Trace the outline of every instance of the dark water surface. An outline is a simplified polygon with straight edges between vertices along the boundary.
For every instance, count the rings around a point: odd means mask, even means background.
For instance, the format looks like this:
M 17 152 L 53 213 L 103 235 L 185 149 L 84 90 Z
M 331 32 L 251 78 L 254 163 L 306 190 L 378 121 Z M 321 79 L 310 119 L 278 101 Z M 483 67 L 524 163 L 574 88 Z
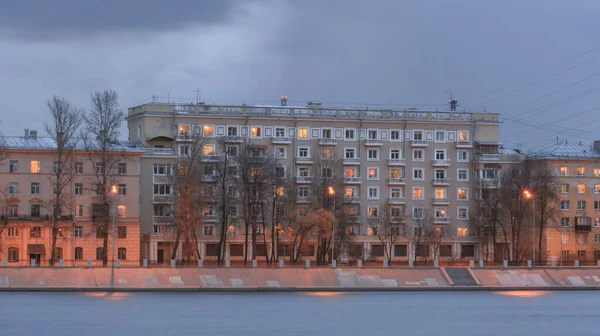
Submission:
M 101 293 L 0 293 L 0 336 L 33 335 L 76 335 L 83 336 L 106 335 L 295 335 L 462 335 L 545 335 L 600 335 L 600 291 L 580 292 L 522 292 L 500 293 L 456 292 L 426 293 L 422 292 L 398 293 L 324 293 L 206 294 L 189 294 L 120 293 L 112 295 Z

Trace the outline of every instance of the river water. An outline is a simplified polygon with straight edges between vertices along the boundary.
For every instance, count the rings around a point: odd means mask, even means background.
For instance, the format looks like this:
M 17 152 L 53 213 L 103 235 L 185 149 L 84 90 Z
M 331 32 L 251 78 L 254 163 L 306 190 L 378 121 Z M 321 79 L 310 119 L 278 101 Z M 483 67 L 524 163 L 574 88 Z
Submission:
M 445 335 L 449 336 L 516 335 L 600 335 L 598 324 L 600 313 L 600 291 L 579 292 L 511 292 L 504 293 L 458 292 L 330 293 L 209 294 L 205 293 L 158 294 L 152 293 L 0 293 L 0 336 L 34 335 L 88 336 L 101 335 L 246 335 L 250 336 L 283 335 Z

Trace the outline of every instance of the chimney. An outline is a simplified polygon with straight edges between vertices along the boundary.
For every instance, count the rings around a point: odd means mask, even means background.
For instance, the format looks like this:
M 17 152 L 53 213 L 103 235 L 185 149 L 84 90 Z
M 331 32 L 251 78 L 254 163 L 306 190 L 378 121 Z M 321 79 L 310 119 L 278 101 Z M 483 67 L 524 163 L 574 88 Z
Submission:
M 316 102 L 310 101 L 312 102 L 308 102 L 307 107 L 312 108 L 320 108 L 322 104 L 321 102 Z
M 594 149 L 598 152 L 600 152 L 600 140 L 596 140 L 595 142 L 594 140 Z
M 25 138 L 29 138 L 29 129 L 25 129 L 24 131 L 25 135 L 24 134 Z
M 38 134 L 38 131 L 36 130 L 30 130 L 29 133 L 29 137 L 32 138 L 37 138 Z

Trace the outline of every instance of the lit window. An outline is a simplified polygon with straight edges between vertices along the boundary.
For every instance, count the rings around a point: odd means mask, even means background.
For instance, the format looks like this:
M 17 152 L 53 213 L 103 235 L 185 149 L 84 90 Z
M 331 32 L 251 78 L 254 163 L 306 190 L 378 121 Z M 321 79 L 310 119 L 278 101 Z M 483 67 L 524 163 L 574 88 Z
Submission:
M 595 177 L 599 177 L 600 175 L 600 168 L 594 168 L 594 175 Z
M 40 161 L 34 160 L 31 162 L 30 169 L 31 167 L 31 173 L 34 174 L 40 173 Z
M 368 217 L 371 218 L 377 218 L 378 216 L 378 208 L 376 207 L 369 207 L 368 210 Z
M 577 192 L 580 194 L 582 194 L 586 192 L 586 184 L 578 184 L 577 187 Z
M 468 208 L 464 207 L 459 207 L 457 211 L 457 215 L 458 219 L 463 220 L 468 219 Z
M 323 148 L 322 151 L 322 157 L 325 159 L 331 159 L 333 156 L 333 152 L 331 148 Z
M 203 149 L 204 156 L 205 155 L 214 155 L 214 146 L 212 145 L 205 145 Z
M 279 187 L 277 187 L 277 196 L 285 196 L 285 188 L 281 186 Z
M 465 237 L 463 236 L 467 236 L 467 228 L 461 228 L 463 227 L 459 228 L 458 229 L 458 236 Z
M 369 168 L 368 173 L 368 179 L 372 180 L 376 180 L 379 179 L 378 170 L 380 169 L 376 168 Z
M 444 188 L 436 188 L 435 191 L 435 198 L 438 199 L 446 199 L 446 189 Z
M 355 189 L 352 187 L 346 187 L 345 190 L 345 197 L 356 197 L 354 196 L 355 194 Z
M 389 171 L 389 177 L 392 178 L 403 178 L 404 176 L 404 170 L 399 168 L 391 168 Z
M 580 176 L 585 176 L 585 171 L 586 171 L 585 167 L 578 167 L 577 170 L 577 175 Z
M 434 213 L 436 218 L 445 218 L 446 216 L 446 210 L 442 208 L 435 208 L 435 212 Z
M 423 188 L 418 187 L 414 187 L 416 188 L 413 188 L 413 199 L 417 200 L 419 199 L 423 199 L 424 197 L 424 192 Z
M 600 184 L 595 184 L 594 187 L 594 193 L 599 194 L 600 194 Z
M 355 168 L 345 168 L 345 177 L 347 178 L 351 178 L 356 177 L 356 172 Z
M 190 129 L 189 125 L 179 125 L 179 134 L 182 135 L 189 135 L 189 131 Z
M 261 128 L 259 127 L 252 127 L 251 132 L 252 137 L 260 137 L 261 135 Z
M 560 175 L 563 176 L 567 176 L 569 175 L 569 171 L 568 167 L 564 166 L 563 166 L 561 167 L 560 168 Z
M 458 134 L 458 141 L 461 142 L 467 142 L 468 140 L 468 132 L 464 131 L 459 131 Z
M 121 218 L 124 217 L 126 217 L 126 206 L 124 205 L 118 205 L 117 210 L 117 216 Z
M 275 154 L 276 158 L 281 159 L 285 159 L 286 157 L 286 148 L 284 147 L 276 147 L 275 150 Z
M 203 127 L 204 135 L 207 136 L 214 136 L 214 127 L 212 126 L 206 125 Z
M 308 139 L 308 133 L 309 135 L 308 128 L 299 128 L 298 131 L 298 138 L 303 139 Z
M 457 198 L 460 200 L 467 200 L 468 198 L 468 190 L 465 188 L 459 188 Z
M 561 193 L 568 193 L 570 189 L 570 185 L 568 184 L 561 184 Z

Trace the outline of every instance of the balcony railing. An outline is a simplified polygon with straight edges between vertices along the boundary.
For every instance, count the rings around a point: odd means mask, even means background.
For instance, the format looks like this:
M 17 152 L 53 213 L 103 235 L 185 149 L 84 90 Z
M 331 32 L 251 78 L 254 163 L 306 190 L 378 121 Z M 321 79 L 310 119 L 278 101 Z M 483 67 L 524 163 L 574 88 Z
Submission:
M 411 146 L 416 147 L 426 147 L 429 145 L 423 140 L 412 140 L 411 142 Z
M 358 197 L 352 197 L 344 196 L 344 202 L 349 203 L 358 203 L 360 202 L 360 198 Z
M 272 139 L 272 143 L 275 144 L 289 144 L 292 142 L 293 138 L 289 137 L 273 137 Z
M 434 217 L 434 223 L 446 224 L 450 222 L 450 218 L 448 217 Z
M 406 202 L 406 198 L 404 197 L 391 197 L 388 199 L 388 203 L 391 204 L 404 204 Z
M 405 164 L 405 159 L 388 159 L 388 165 L 393 166 L 404 166 Z
M 23 214 L 17 214 L 15 215 L 0 215 L 0 221 L 4 220 L 8 220 L 33 221 L 49 221 L 53 220 L 53 216 L 51 215 L 44 215 L 34 216 Z M 64 221 L 68 220 L 72 221 L 72 216 L 60 216 L 62 217 L 58 220 Z
M 210 174 L 204 174 L 202 177 L 202 181 L 207 182 L 215 182 L 217 177 L 216 175 Z
M 322 138 L 318 140 L 318 144 L 321 145 L 337 145 L 337 141 L 334 139 L 326 138 Z
M 217 219 L 217 215 L 203 215 L 202 217 L 204 221 L 210 222 L 218 220 Z
M 346 165 L 359 165 L 360 163 L 360 158 L 344 158 L 343 160 L 343 164 Z
M 171 224 L 174 222 L 174 218 L 171 216 L 153 216 L 153 223 L 156 224 Z
M 388 178 L 387 180 L 389 185 L 402 185 L 406 183 L 406 178 Z
M 312 157 L 296 157 L 296 163 L 301 164 L 309 164 L 313 163 L 313 161 Z
M 449 204 L 450 202 L 450 200 L 446 198 L 433 198 L 433 204 Z
M 591 224 L 575 224 L 575 231 L 578 232 L 591 232 L 592 226 Z
M 344 183 L 349 184 L 360 184 L 361 182 L 361 178 L 359 177 L 345 177 L 344 179 Z
M 310 200 L 309 196 L 297 196 L 297 203 L 305 203 L 310 201 Z
M 456 148 L 472 148 L 473 146 L 473 142 L 469 141 L 457 141 L 455 145 Z
M 170 235 L 174 234 L 174 227 L 171 225 L 163 225 L 159 224 L 157 225 L 153 225 L 153 234 L 156 235 Z
M 237 136 L 229 135 L 224 137 L 224 141 L 227 143 L 239 143 L 243 142 L 244 138 L 245 137 L 239 136 Z
M 297 183 L 310 183 L 312 181 L 312 177 L 310 176 L 297 176 L 296 179 Z
M 365 145 L 368 146 L 382 146 L 383 144 L 382 140 L 376 139 L 366 139 L 365 141 Z
M 433 179 L 433 184 L 436 185 L 448 185 L 450 184 L 450 180 L 446 178 L 435 178 L 437 179 Z
M 449 166 L 450 164 L 450 160 L 446 159 L 437 159 L 433 160 L 433 165 L 436 166 Z
M 218 155 L 203 155 L 202 158 L 202 162 L 216 162 L 218 161 L 220 156 Z

